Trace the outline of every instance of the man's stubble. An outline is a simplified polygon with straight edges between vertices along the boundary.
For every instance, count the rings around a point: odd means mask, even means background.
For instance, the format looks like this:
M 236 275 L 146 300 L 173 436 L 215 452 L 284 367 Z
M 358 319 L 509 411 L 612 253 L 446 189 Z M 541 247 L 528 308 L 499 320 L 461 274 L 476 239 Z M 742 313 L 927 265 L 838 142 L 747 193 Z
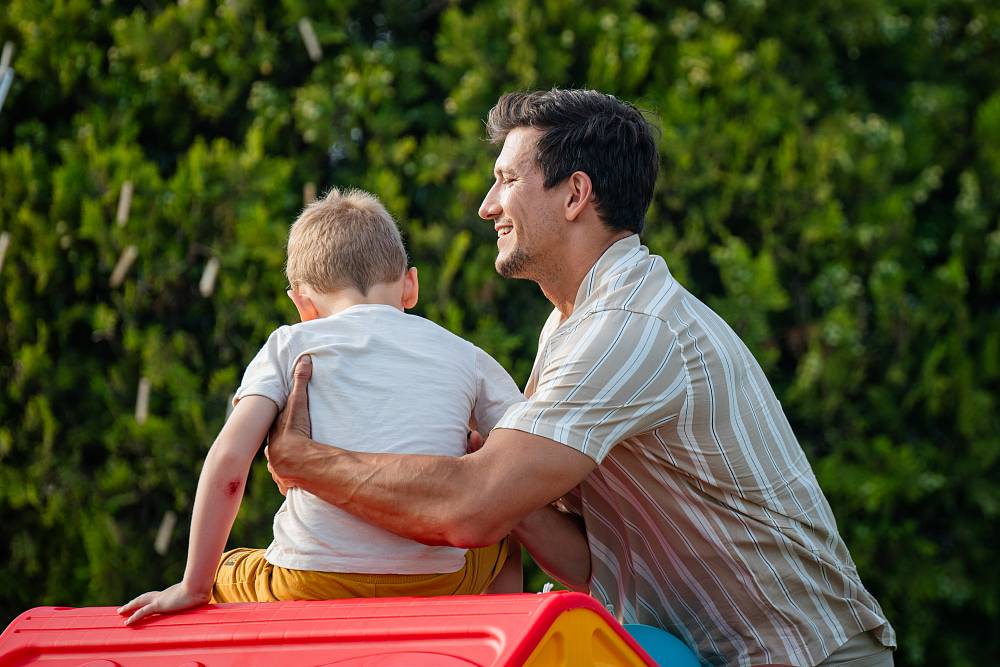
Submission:
M 495 262 L 495 268 L 498 274 L 504 278 L 526 279 L 541 284 L 551 279 L 557 271 L 553 265 L 553 248 L 548 246 L 555 241 L 547 233 L 540 236 L 536 232 L 530 243 L 530 248 L 516 244 L 505 257 L 498 256 Z M 555 221 L 546 216 L 540 221 L 542 230 L 551 229 L 555 226 Z
M 530 258 L 527 252 L 520 248 L 514 248 L 507 256 L 503 257 L 498 256 L 495 263 L 495 267 L 498 274 L 505 278 L 527 278 L 525 272 L 530 263 Z

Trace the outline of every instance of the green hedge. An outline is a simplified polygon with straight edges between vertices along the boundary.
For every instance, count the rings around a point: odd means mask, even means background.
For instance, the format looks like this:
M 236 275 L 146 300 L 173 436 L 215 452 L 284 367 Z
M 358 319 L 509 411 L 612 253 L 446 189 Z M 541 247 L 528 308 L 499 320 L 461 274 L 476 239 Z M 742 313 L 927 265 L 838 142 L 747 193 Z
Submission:
M 994 562 L 1000 510 L 1000 298 L 1000 8 L 986 0 L 882 0 L 792 4 L 752 0 L 665 3 L 496 0 L 463 3 L 399 0 L 380 8 L 366 2 L 115 2 L 9 0 L 0 14 L 0 41 L 13 43 L 15 79 L 0 116 L 0 231 L 9 239 L 0 278 L 0 623 L 36 604 L 112 604 L 180 577 L 196 475 L 244 366 L 272 328 L 295 319 L 282 276 L 284 235 L 302 203 L 304 184 L 360 186 L 378 193 L 399 219 L 424 286 L 417 312 L 478 343 L 524 382 L 548 306 L 533 285 L 496 277 L 492 227 L 475 216 L 497 151 L 483 141 L 483 117 L 501 91 L 583 85 L 613 93 L 647 108 L 659 127 L 663 167 L 644 239 L 682 281 L 734 325 L 766 369 L 820 478 L 868 587 L 878 596 L 900 634 L 899 665 L 982 665 L 1000 659 L 1000 584 Z M 279 498 L 258 460 L 232 543 L 264 545 Z M 153 546 L 166 513 L 181 517 L 163 556 Z M 298 22 L 307 16 L 323 51 L 314 63 L 303 42 Z M 119 286 L 109 285 L 114 266 L 129 245 L 138 255 Z M 198 282 L 212 257 L 221 264 L 214 292 L 202 297 Z M 140 377 L 151 386 L 148 420 L 134 417 Z M 115 222 L 123 182 L 135 186 L 128 220 Z M 532 588 L 545 579 L 529 567 Z

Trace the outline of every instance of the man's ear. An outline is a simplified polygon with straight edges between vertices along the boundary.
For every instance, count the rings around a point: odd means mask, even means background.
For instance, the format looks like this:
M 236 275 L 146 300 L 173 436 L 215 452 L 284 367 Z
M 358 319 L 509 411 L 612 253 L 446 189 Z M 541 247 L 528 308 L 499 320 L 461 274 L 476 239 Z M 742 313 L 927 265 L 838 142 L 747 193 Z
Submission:
M 567 220 L 573 221 L 592 203 L 593 195 L 593 189 L 592 182 L 588 174 L 582 171 L 575 171 L 567 179 L 567 184 L 568 190 L 565 202 L 565 216 Z
M 416 267 L 410 267 L 404 275 L 403 290 L 402 294 L 401 305 L 404 310 L 413 308 L 418 301 L 419 289 L 418 273 Z
M 305 322 L 319 318 L 319 314 L 318 310 L 310 297 L 294 289 L 285 292 L 293 302 L 299 314 L 301 321 Z

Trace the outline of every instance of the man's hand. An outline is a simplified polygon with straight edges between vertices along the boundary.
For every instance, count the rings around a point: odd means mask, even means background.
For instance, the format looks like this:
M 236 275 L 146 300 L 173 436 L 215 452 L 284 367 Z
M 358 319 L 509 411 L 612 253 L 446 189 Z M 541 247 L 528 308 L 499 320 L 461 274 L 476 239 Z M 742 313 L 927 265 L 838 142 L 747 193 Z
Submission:
M 266 445 L 264 451 L 267 461 L 267 469 L 282 496 L 286 496 L 289 489 L 294 487 L 284 479 L 278 476 L 271 464 L 269 456 L 268 448 Z
M 128 616 L 124 622 L 126 626 L 132 625 L 151 614 L 163 614 L 177 612 L 207 603 L 210 599 L 212 592 L 193 591 L 183 581 L 162 591 L 151 591 L 137 597 L 117 610 L 118 615 Z
M 467 436 L 467 442 L 466 453 L 469 454 L 476 452 L 484 445 L 484 439 L 480 433 L 476 430 L 470 430 Z
M 298 361 L 293 371 L 293 383 L 285 408 L 276 418 L 268 435 L 268 444 L 265 448 L 265 456 L 268 462 L 268 469 L 280 492 L 285 495 L 288 489 L 296 485 L 290 480 L 298 449 L 311 440 L 311 423 L 308 404 L 308 385 L 312 371 L 311 356 L 303 355 Z
M 368 522 L 400 535 L 430 545 L 447 545 L 470 548 L 495 543 L 511 532 L 524 517 L 565 494 L 592 472 L 597 462 L 584 454 L 553 440 L 513 429 L 495 428 L 487 438 L 492 444 L 461 457 L 414 454 L 363 452 L 341 449 L 334 443 L 317 443 L 311 439 L 307 387 L 311 374 L 311 361 L 303 355 L 293 371 L 293 383 L 284 412 L 271 429 L 267 451 L 271 471 L 280 488 L 298 487 Z M 481 438 L 470 433 L 469 449 L 475 450 Z

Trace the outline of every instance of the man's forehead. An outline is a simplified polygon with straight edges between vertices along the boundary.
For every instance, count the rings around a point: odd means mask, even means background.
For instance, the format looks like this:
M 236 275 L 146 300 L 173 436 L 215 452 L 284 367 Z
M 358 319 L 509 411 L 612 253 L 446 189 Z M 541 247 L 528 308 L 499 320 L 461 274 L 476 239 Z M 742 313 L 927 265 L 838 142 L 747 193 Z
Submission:
M 512 130 L 505 139 L 500 153 L 495 163 L 495 170 L 518 168 L 522 169 L 531 168 L 535 163 L 535 150 L 538 139 L 542 132 L 534 128 L 524 127 L 519 127 Z

